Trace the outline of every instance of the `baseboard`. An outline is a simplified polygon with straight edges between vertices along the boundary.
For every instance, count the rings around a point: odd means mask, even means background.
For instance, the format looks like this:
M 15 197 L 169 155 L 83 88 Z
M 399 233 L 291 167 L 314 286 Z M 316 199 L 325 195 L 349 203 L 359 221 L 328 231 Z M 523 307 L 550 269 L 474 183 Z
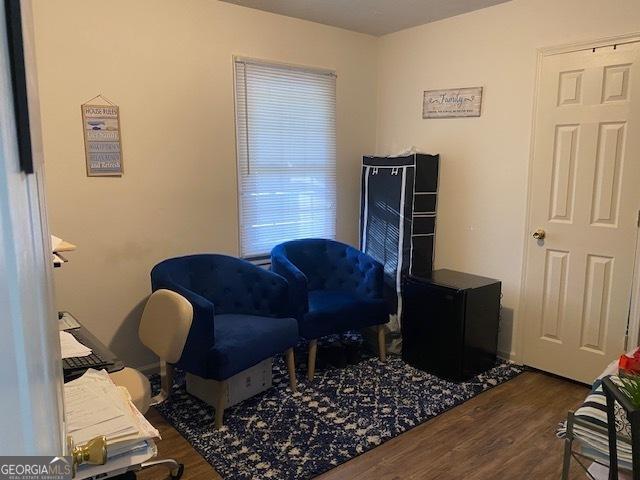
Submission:
M 159 373 L 159 362 L 153 362 L 153 363 L 138 367 L 137 366 L 137 370 L 138 370 L 146 376 L 148 376 Z

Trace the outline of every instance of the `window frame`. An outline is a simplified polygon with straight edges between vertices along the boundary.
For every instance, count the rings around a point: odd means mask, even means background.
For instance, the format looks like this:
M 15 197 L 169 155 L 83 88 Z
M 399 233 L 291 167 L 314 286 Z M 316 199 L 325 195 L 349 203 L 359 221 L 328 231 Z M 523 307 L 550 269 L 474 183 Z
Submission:
M 328 68 L 294 64 L 285 62 L 254 58 L 245 56 L 233 55 L 231 65 L 232 66 L 234 110 L 233 108 L 234 121 L 236 176 L 237 218 L 238 252 L 240 258 L 260 264 L 266 264 L 265 261 L 270 258 L 270 252 L 266 252 L 261 254 L 247 254 L 243 251 L 242 232 L 243 227 L 242 216 L 243 207 L 242 194 L 243 190 L 241 185 L 243 176 L 241 169 L 240 152 L 239 144 L 240 140 L 238 109 L 237 70 L 236 66 L 238 63 L 252 64 L 317 74 L 333 76 L 336 82 L 335 88 L 336 98 L 334 117 L 334 125 L 335 153 L 334 164 L 336 171 L 335 201 L 337 213 L 337 201 L 338 197 L 337 186 L 337 165 L 338 161 L 337 144 L 337 80 L 338 76 L 335 70 Z M 337 235 L 337 215 L 335 215 L 333 228 L 334 232 L 334 239 Z M 245 92 L 245 104 L 246 102 L 246 90 Z

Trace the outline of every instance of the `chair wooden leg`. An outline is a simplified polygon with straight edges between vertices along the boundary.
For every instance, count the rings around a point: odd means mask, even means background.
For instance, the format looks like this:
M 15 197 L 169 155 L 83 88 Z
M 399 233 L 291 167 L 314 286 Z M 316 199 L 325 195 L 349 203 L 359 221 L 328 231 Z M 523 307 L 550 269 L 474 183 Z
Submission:
M 315 367 L 317 351 L 317 339 L 315 339 L 310 342 L 309 346 L 308 357 L 308 374 L 307 374 L 309 381 L 313 380 L 315 371 Z
M 220 382 L 220 386 L 217 397 L 216 401 L 215 414 L 215 429 L 218 430 L 223 427 L 223 418 L 227 393 L 228 385 L 228 381 L 225 380 Z
M 378 325 L 377 328 L 378 339 L 378 343 L 379 357 L 380 361 L 385 362 L 386 360 L 386 346 L 385 329 L 384 325 Z
M 294 350 L 295 349 L 291 348 L 286 351 L 287 364 L 289 376 L 290 383 L 290 387 L 293 393 L 297 391 L 297 384 L 295 368 L 295 361 Z

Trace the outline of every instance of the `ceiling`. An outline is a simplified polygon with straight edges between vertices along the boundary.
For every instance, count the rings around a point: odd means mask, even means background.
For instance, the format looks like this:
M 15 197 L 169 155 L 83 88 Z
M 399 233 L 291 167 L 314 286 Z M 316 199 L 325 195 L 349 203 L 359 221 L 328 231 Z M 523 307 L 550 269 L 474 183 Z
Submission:
M 221 0 L 226 2 L 297 18 L 378 36 L 487 7 L 505 2 L 510 0 Z

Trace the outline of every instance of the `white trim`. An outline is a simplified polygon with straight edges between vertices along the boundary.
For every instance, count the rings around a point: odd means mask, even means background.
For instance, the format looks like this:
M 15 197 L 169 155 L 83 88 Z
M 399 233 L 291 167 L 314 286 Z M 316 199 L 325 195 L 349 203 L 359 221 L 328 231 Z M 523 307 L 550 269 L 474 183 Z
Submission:
M 434 212 L 426 212 L 424 213 L 418 213 L 413 215 L 413 217 L 424 218 L 434 218 L 436 217 L 436 213 Z
M 586 41 L 550 47 L 544 47 L 537 50 L 536 74 L 532 113 L 529 157 L 527 175 L 526 204 L 526 211 L 523 238 L 524 247 L 523 251 L 520 293 L 514 309 L 514 314 L 512 322 L 512 335 L 513 343 L 510 356 L 512 361 L 519 363 L 524 363 L 525 357 L 524 346 L 525 334 L 524 323 L 527 269 L 527 260 L 530 246 L 529 231 L 529 226 L 532 214 L 532 173 L 535 155 L 536 121 L 539 100 L 543 58 L 547 56 L 573 52 L 593 48 L 600 48 L 607 45 L 640 42 L 640 32 L 627 34 L 603 38 L 591 41 Z M 628 327 L 628 338 L 635 338 L 637 343 L 640 333 L 640 271 L 637 267 L 633 280 L 636 286 L 632 294 L 632 301 L 630 321 Z M 636 259 L 640 254 L 640 244 L 636 250 Z
M 517 303 L 514 309 L 514 315 L 512 318 L 512 341 L 510 358 L 515 362 L 523 364 L 525 359 L 524 347 L 525 341 L 524 317 L 525 309 L 527 262 L 530 244 L 529 237 L 529 228 L 532 212 L 532 173 L 533 169 L 535 152 L 536 124 L 536 117 L 538 108 L 542 68 L 542 61 L 545 55 L 546 49 L 538 49 L 537 53 L 536 70 L 536 75 L 534 89 L 533 107 L 531 115 L 531 130 L 529 150 L 529 159 L 527 173 L 526 206 L 525 222 L 524 226 L 523 239 L 524 244 L 522 261 L 520 291 Z
M 412 234 L 411 237 L 420 237 L 435 236 L 435 231 L 434 233 L 422 234 Z
M 415 192 L 415 195 L 433 195 L 439 193 L 436 191 L 434 192 Z
M 405 209 L 406 187 L 406 169 L 410 166 L 402 167 L 401 186 L 400 208 L 399 211 L 399 231 L 398 254 L 398 258 L 396 276 L 396 290 L 398 299 L 397 312 L 397 324 L 401 329 L 402 299 L 401 285 L 402 277 L 401 271 L 403 263 L 402 261 L 403 257 L 404 237 Z
M 621 45 L 631 43 L 640 42 L 640 32 L 634 32 L 610 37 L 606 37 L 590 41 L 584 41 L 555 46 L 539 48 L 538 51 L 543 56 L 547 56 L 568 53 L 596 48 L 596 49 L 614 45 Z
M 640 235 L 637 235 L 634 264 L 634 271 L 633 275 L 629 317 L 627 331 L 627 341 L 624 349 L 628 351 L 633 347 L 640 345 Z
M 317 74 L 323 74 L 337 78 L 337 74 L 335 70 L 329 68 L 304 65 L 299 65 L 286 62 L 261 59 L 238 55 L 233 55 L 233 63 L 239 63 L 263 66 L 274 66 L 295 71 L 305 72 Z
M 232 68 L 234 104 L 234 145 L 236 169 L 236 204 L 237 210 L 235 215 L 237 222 L 237 253 L 239 258 L 243 258 L 242 245 L 242 227 L 241 222 L 242 200 L 241 181 L 240 162 L 238 156 L 239 151 L 238 146 L 239 135 L 238 134 L 238 95 L 236 86 L 237 84 L 237 71 L 235 58 L 233 55 L 231 64 Z
M 363 221 L 361 235 L 361 250 L 366 253 L 367 241 L 368 215 L 368 205 L 369 201 L 368 194 L 368 190 L 370 166 L 366 166 L 364 174 L 364 204 Z
M 22 34 L 24 57 L 25 76 L 34 174 L 25 174 L 19 167 L 18 138 L 11 85 L 11 66 L 9 61 L 5 3 L 0 8 L 0 119 L 0 271 L 0 316 L 2 320 L 2 335 L 0 339 L 0 363 L 2 367 L 2 399 L 3 417 L 1 422 L 3 455 L 10 451 L 15 456 L 36 455 L 67 455 L 64 419 L 63 385 L 59 337 L 53 299 L 51 246 L 47 220 L 38 87 L 34 50 L 32 6 L 30 0 L 22 0 L 21 5 Z

